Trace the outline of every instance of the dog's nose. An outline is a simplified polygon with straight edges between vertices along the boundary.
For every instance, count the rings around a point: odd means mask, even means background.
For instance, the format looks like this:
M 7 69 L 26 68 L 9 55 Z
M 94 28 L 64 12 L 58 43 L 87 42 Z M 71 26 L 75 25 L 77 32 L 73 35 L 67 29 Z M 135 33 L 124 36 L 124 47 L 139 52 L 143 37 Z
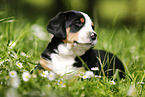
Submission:
M 93 40 L 95 40 L 97 36 L 97 34 L 93 32 L 90 33 L 90 38 Z

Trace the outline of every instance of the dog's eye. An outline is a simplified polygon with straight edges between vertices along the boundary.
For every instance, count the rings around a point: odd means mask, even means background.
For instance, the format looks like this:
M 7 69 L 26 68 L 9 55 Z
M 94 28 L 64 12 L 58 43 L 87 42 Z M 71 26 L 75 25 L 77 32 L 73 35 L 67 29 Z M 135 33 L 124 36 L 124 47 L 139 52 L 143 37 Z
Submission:
M 75 19 L 77 20 L 74 20 L 70 26 L 70 31 L 71 33 L 75 33 L 79 31 L 83 26 L 84 24 L 84 22 L 79 19 Z
M 74 23 L 75 25 L 80 27 L 81 26 L 84 24 L 79 20 L 76 20 Z

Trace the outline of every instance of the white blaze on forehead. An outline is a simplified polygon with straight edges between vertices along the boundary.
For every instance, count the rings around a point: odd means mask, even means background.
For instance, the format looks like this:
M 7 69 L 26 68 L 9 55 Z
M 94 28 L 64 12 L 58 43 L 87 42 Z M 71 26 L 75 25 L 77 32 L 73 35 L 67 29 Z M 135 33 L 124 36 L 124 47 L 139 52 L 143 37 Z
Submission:
M 89 31 L 91 28 L 93 32 L 92 25 L 92 20 L 91 19 L 86 13 L 80 12 L 84 17 L 85 19 L 85 25 L 84 26 L 90 27 Z
M 92 21 L 90 17 L 86 14 L 82 12 L 79 12 L 84 16 L 85 20 L 85 23 L 83 27 L 79 30 L 78 41 L 76 42 L 85 43 L 92 43 L 92 41 L 90 37 L 90 33 L 95 32 L 93 33 L 97 33 L 93 30 L 92 25 Z M 95 40 L 94 39 L 94 41 L 95 41 Z

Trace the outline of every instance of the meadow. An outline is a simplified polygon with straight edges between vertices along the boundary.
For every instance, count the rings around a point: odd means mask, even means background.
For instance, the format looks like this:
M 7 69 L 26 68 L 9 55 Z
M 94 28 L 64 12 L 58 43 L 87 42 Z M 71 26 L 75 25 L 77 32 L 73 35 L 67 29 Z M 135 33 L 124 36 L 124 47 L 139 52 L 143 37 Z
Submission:
M 118 56 L 123 63 L 125 68 L 125 79 L 115 79 L 115 75 L 111 80 L 103 76 L 91 76 L 91 79 L 87 79 L 80 75 L 84 79 L 78 78 L 74 79 L 70 81 L 71 80 L 64 79 L 60 77 L 57 77 L 54 73 L 45 71 L 39 71 L 34 67 L 38 64 L 41 54 L 44 50 L 51 39 L 51 35 L 46 30 L 47 25 L 40 21 L 38 21 L 31 23 L 28 21 L 15 20 L 15 17 L 9 17 L 7 18 L 0 19 L 0 97 L 41 97 L 39 96 L 46 97 L 107 97 L 124 97 L 128 96 L 139 97 L 145 97 L 145 65 L 145 29 L 137 27 L 116 26 L 111 25 L 107 27 L 96 27 L 95 30 L 98 36 L 98 40 L 97 45 L 93 48 L 98 49 L 102 49 L 113 53 Z

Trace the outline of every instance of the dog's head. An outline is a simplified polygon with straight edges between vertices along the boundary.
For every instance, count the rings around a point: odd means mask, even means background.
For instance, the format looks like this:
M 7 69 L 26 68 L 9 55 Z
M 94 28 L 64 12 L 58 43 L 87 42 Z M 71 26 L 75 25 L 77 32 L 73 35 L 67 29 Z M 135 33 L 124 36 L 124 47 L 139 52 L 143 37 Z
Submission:
M 71 44 L 71 45 L 73 48 L 76 44 L 77 46 L 80 45 L 87 45 L 87 49 L 88 49 L 96 44 L 97 40 L 97 36 L 95 31 L 94 30 L 94 25 L 92 21 L 88 15 L 82 12 L 76 11 L 70 10 L 72 11 L 61 12 L 56 15 L 53 19 L 51 19 L 47 27 L 48 32 L 52 34 L 56 37 L 62 40 L 63 42 L 67 44 Z

